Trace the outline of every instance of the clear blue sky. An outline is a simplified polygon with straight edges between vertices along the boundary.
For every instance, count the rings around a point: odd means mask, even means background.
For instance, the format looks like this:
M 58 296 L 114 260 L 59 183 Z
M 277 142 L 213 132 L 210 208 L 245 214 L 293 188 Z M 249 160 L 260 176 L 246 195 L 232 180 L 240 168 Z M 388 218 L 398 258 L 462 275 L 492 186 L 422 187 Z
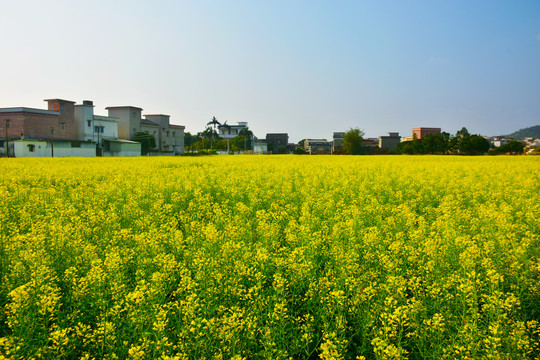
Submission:
M 22 106 L 43 108 L 45 98 L 62 98 L 75 101 L 94 100 L 97 114 L 106 115 L 105 106 L 130 105 L 142 107 L 145 113 L 168 113 L 173 123 L 184 125 L 189 132 L 202 131 L 213 116 L 230 124 L 245 120 L 259 138 L 268 132 L 287 132 L 294 143 L 303 138 L 331 138 L 333 132 L 359 127 L 371 138 L 396 130 L 405 137 L 416 126 L 440 127 L 452 134 L 465 125 L 472 134 L 497 135 L 540 124 L 540 0 L 356 1 L 233 0 L 153 1 L 36 1 L 19 0 L 0 4 L 2 16 L 0 71 L 0 107 Z

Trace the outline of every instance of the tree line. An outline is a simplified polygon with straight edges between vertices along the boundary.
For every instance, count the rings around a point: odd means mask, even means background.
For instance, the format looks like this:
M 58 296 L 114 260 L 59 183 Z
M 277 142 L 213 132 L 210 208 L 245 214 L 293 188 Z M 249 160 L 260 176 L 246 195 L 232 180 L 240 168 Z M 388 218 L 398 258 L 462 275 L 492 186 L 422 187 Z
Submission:
M 416 137 L 409 141 L 400 142 L 396 150 L 390 151 L 387 153 L 402 154 L 449 154 L 470 155 L 493 154 L 519 154 L 523 153 L 524 147 L 523 143 L 514 140 L 499 147 L 495 148 L 491 148 L 490 142 L 482 136 L 477 134 L 470 134 L 467 129 L 464 127 L 454 135 L 444 132 L 433 134 L 428 134 L 420 139 Z M 379 148 L 375 150 L 364 146 L 363 132 L 358 129 L 351 129 L 344 135 L 344 149 L 347 154 L 374 154 L 381 153 Z

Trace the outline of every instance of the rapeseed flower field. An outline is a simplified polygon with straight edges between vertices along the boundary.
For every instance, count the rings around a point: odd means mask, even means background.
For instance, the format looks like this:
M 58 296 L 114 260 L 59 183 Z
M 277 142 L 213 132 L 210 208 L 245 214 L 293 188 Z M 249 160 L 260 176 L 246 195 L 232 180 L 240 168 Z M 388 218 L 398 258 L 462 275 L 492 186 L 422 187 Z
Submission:
M 536 157 L 367 156 L 232 156 L 196 158 L 1 159 L 0 173 L 0 359 L 479 359 L 523 359 L 540 357 L 540 163 Z

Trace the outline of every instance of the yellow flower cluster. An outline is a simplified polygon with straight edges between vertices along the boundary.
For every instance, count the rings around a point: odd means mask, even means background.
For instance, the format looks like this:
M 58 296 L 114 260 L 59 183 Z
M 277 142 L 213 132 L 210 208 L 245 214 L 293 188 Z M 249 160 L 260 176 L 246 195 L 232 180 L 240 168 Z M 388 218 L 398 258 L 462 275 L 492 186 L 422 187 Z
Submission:
M 0 180 L 0 359 L 395 359 L 484 358 L 517 359 L 540 358 L 540 162 L 534 157 L 367 156 L 233 156 L 229 157 L 0 159 Z

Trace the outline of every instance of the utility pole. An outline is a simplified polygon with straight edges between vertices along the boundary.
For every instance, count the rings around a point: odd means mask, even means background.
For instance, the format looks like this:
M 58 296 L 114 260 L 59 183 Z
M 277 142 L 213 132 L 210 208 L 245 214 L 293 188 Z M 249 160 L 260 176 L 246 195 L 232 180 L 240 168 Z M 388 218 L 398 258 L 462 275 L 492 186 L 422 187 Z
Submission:
M 102 156 L 100 154 L 100 135 L 101 127 L 99 126 L 97 127 L 98 133 L 98 137 L 97 148 L 97 152 L 98 156 Z
M 51 137 L 51 157 L 54 157 L 54 127 L 50 127 Z
M 5 143 L 6 153 L 6 157 L 9 157 L 9 148 L 8 135 L 8 131 L 9 121 L 7 118 L 5 121 Z

